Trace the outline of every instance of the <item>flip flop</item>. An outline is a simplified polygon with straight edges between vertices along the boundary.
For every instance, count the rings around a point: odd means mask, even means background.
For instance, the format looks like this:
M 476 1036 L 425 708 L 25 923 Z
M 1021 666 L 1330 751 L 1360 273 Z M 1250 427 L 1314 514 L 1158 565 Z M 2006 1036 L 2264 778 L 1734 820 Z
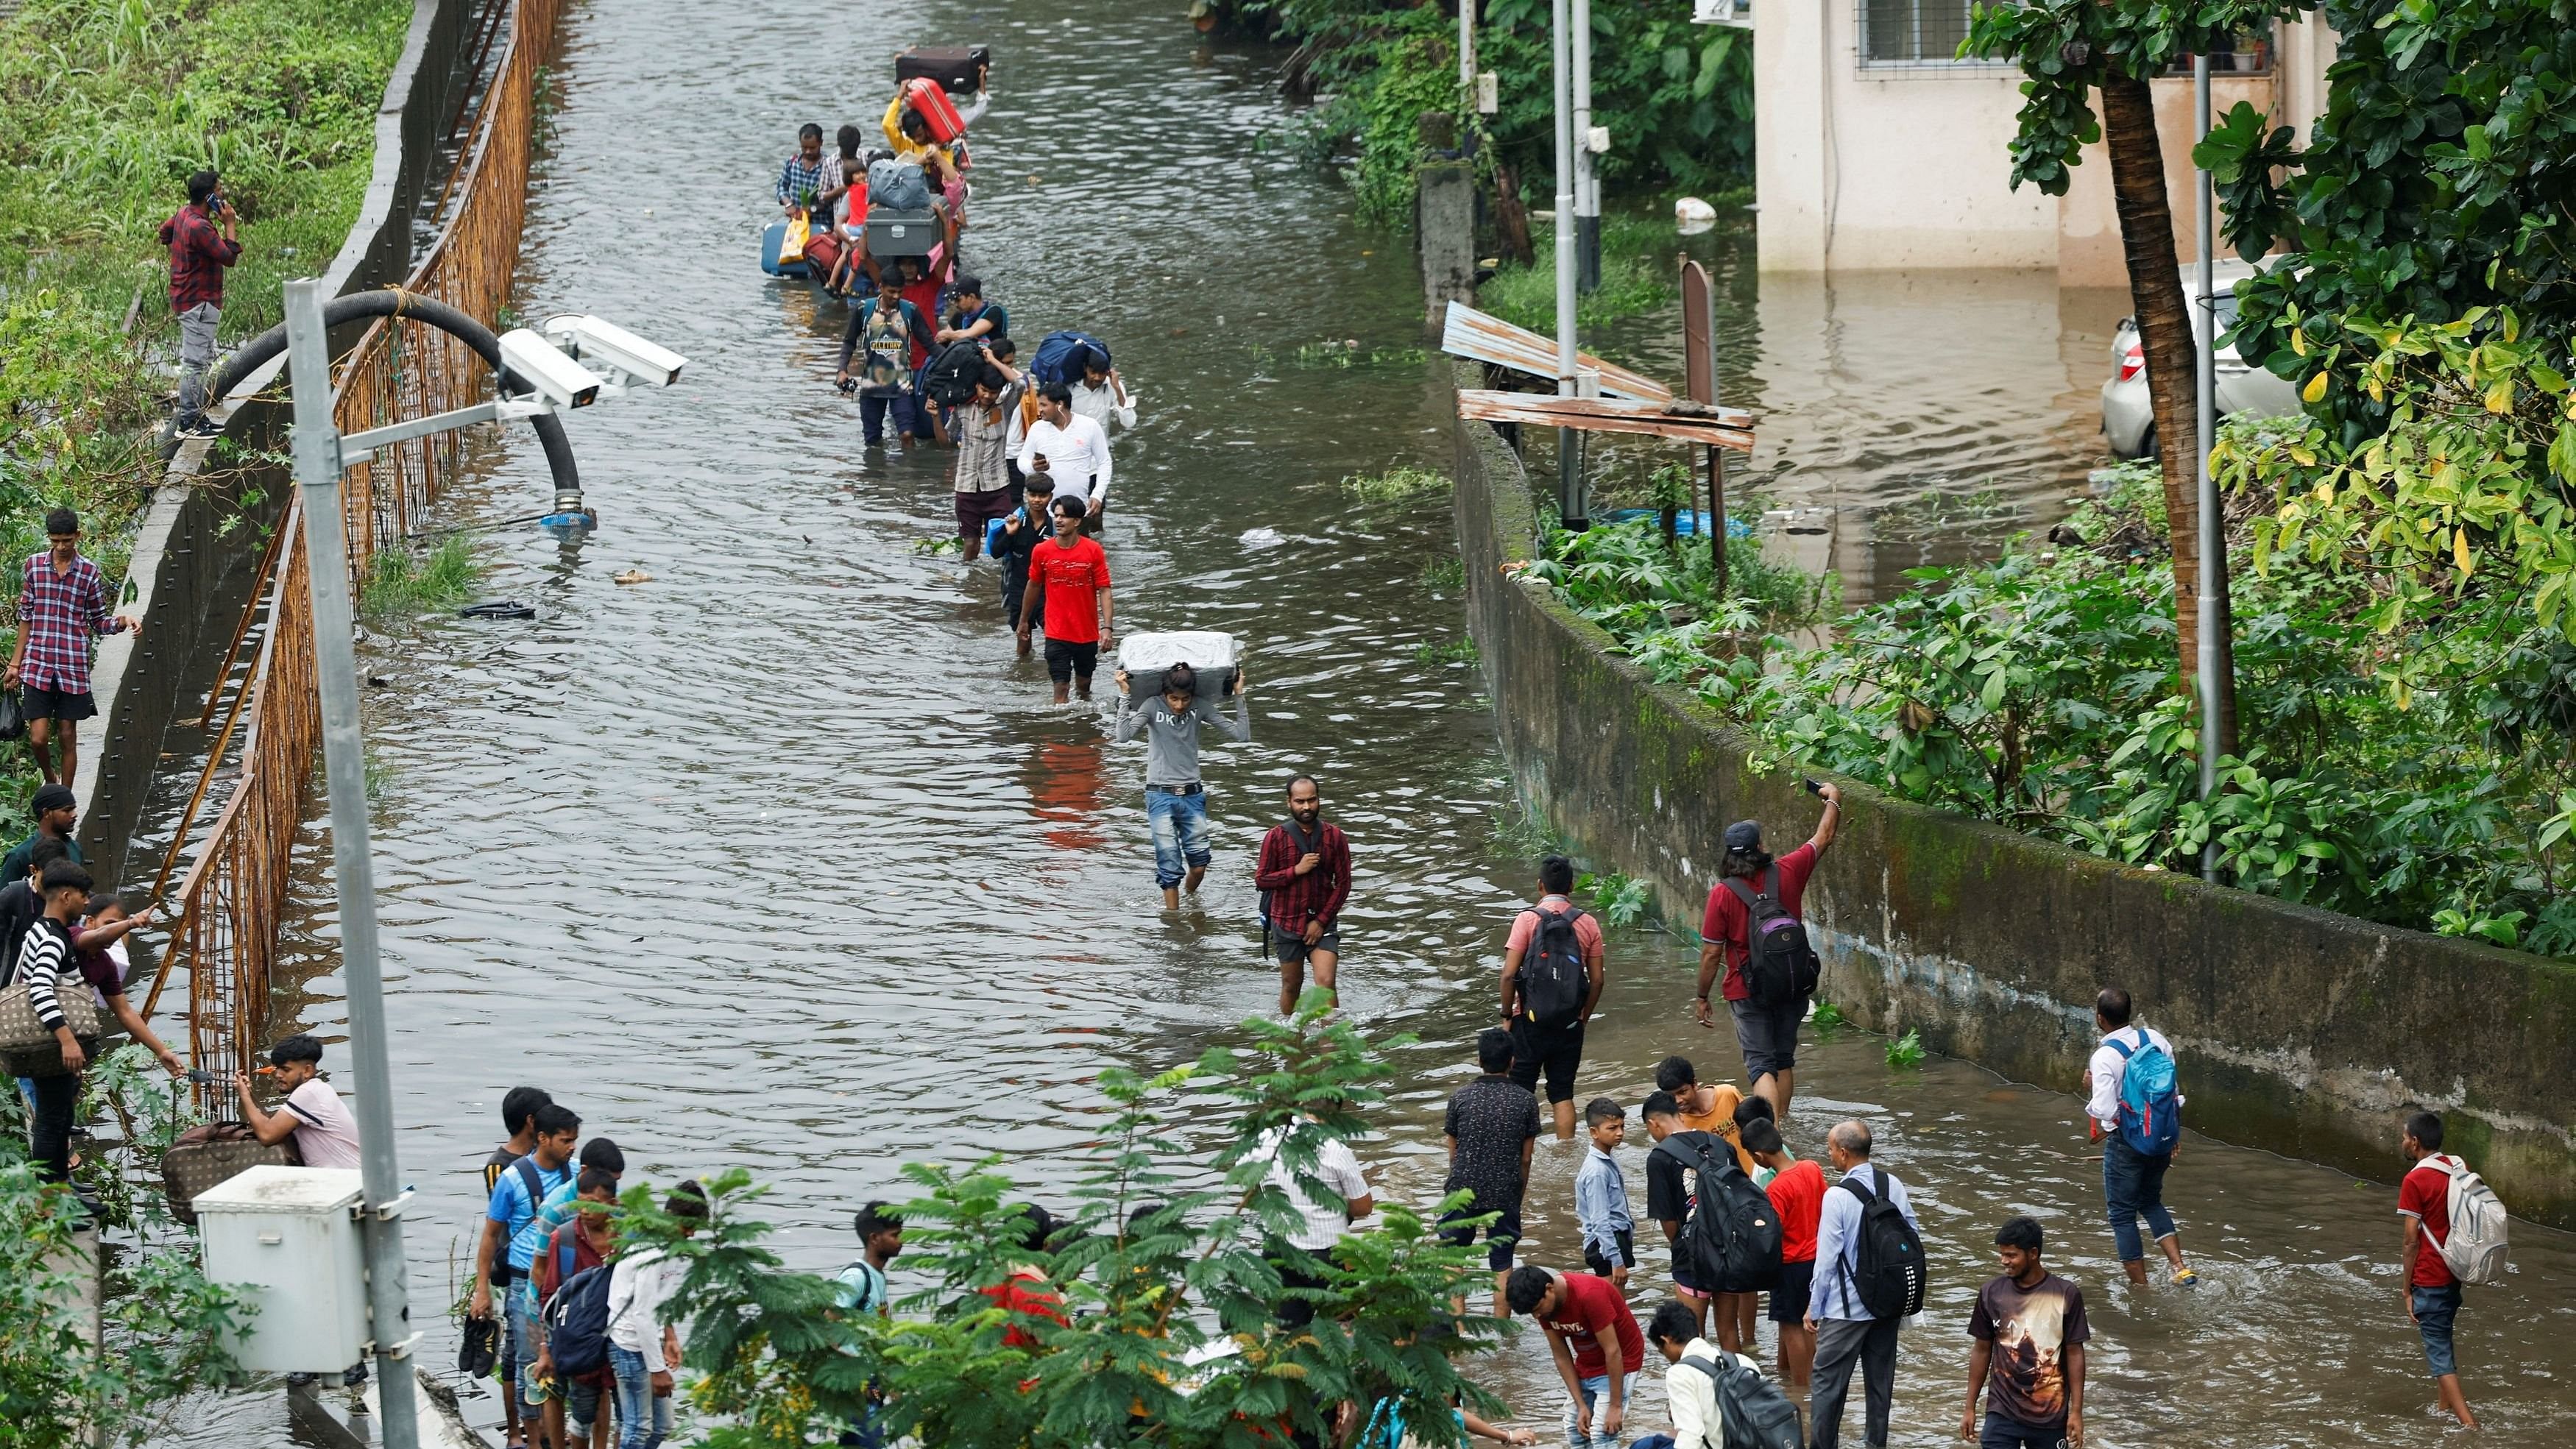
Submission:
M 2198 1287 L 2200 1281 L 2199 1276 L 2194 1269 L 2184 1268 L 2172 1276 L 2173 1285 L 2186 1288 Z

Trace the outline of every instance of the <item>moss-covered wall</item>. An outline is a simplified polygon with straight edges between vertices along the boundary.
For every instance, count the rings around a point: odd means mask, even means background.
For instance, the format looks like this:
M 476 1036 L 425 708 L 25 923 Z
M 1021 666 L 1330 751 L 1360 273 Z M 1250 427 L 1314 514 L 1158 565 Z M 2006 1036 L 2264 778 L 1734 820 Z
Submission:
M 2189 1097 L 2189 1125 L 2214 1136 L 2393 1181 L 2400 1110 L 2417 1102 L 2448 1113 L 2455 1139 L 2518 1215 L 2576 1227 L 2576 971 L 2539 957 L 2401 930 L 2114 863 L 1842 782 L 1847 806 L 1839 840 L 1808 891 L 1807 912 L 1826 958 L 1826 993 L 1859 1022 L 1883 1030 L 1918 1029 L 1928 1047 L 2060 1090 L 2074 1090 L 2093 1041 L 2090 1001 L 2104 984 L 2126 985 L 2147 1021 L 2173 1037 Z M 1520 461 L 1487 424 L 1457 425 L 1455 515 L 1468 581 L 1470 622 L 1489 678 L 1505 757 L 1524 796 L 1603 865 L 1651 882 L 1661 908 L 1696 921 L 1727 822 L 1756 817 L 1774 840 L 1803 839 L 1819 809 L 1791 772 L 1754 770 L 1743 738 L 1682 692 L 1655 684 L 1611 649 L 1608 636 L 1502 566 L 1530 556 L 1538 524 Z

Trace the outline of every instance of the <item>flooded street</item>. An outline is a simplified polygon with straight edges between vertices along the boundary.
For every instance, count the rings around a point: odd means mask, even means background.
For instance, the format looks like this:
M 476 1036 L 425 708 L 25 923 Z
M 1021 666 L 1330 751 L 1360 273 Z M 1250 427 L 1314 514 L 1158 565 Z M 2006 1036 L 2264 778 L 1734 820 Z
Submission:
M 742 1165 L 768 1183 L 790 1261 L 827 1272 L 855 1254 L 849 1213 L 869 1196 L 904 1196 L 900 1165 L 999 1154 L 1040 1199 L 1061 1203 L 1108 1065 L 1158 1071 L 1230 1040 L 1276 989 L 1257 947 L 1251 856 L 1291 773 L 1313 772 L 1356 851 L 1357 889 L 1343 925 L 1345 1007 L 1373 1034 L 1417 1033 L 1368 1161 L 1384 1198 L 1437 1198 L 1442 1100 L 1469 1075 L 1509 914 L 1530 892 L 1540 840 L 1509 797 L 1464 628 L 1446 495 L 1366 503 L 1340 480 L 1400 464 L 1447 467 L 1446 404 L 1426 364 L 1408 242 L 1357 228 L 1345 192 L 1265 141 L 1288 124 L 1266 49 L 1203 46 L 1173 6 L 1018 0 L 964 6 L 936 32 L 884 0 L 860 5 L 858 59 L 805 53 L 813 12 L 770 0 L 596 0 L 568 16 L 522 268 L 521 317 L 595 311 L 688 355 L 684 383 L 573 418 L 570 429 L 602 531 L 577 548 L 514 529 L 488 536 L 486 594 L 535 603 L 533 622 L 431 620 L 366 657 L 382 909 L 415 1300 L 432 1365 L 454 1362 L 445 1308 L 469 1287 L 480 1174 L 507 1087 L 538 1083 L 627 1151 L 631 1182 Z M 1059 326 L 1108 338 L 1143 416 L 1120 438 L 1108 534 L 1120 629 L 1225 628 L 1247 641 L 1254 740 L 1208 750 L 1218 856 L 1198 913 L 1164 918 L 1151 881 L 1138 745 L 1110 745 L 1106 707 L 1052 707 L 1042 665 L 1014 661 L 991 569 L 929 550 L 952 532 L 946 453 L 863 451 L 857 404 L 829 386 L 843 309 L 754 265 L 772 182 L 800 121 L 875 123 L 886 50 L 946 38 L 994 45 L 994 109 L 978 126 L 967 266 L 1009 310 L 1023 350 Z M 1896 1443 L 1956 1443 L 1969 1309 L 1997 1220 L 2026 1211 L 2049 1225 L 2051 1263 L 2093 1295 L 2093 1445 L 2317 1446 L 2430 1440 L 2421 1354 L 2399 1307 L 2393 1187 L 2195 1140 L 2168 1189 L 2208 1285 L 2196 1295 L 2118 1291 L 2077 1103 L 1951 1061 L 1891 1070 L 1879 1040 L 1848 1032 L 1803 1061 L 1792 1148 L 1813 1157 L 1833 1119 L 1862 1112 L 1921 1208 L 1936 1267 L 1933 1306 L 1906 1334 Z M 1756 470 L 1777 505 L 1832 508 L 1847 602 L 1930 556 L 1964 556 L 2055 508 L 2094 462 L 2092 392 L 2119 301 L 2017 277 L 1753 285 L 1749 235 L 1722 281 L 1727 395 L 1762 418 Z M 2568 1239 L 2516 1225 L 2517 1287 L 2472 1294 L 2459 1349 L 2492 1443 L 2560 1444 L 2576 1433 Z M 1612 933 L 1612 980 L 1579 1093 L 1638 1101 L 1667 1051 L 1732 1077 L 1733 1038 L 1691 1026 L 1688 943 L 1644 930 Z M 301 854 L 296 978 L 274 1019 L 344 1040 L 325 852 Z M 2019 521 L 1895 540 L 1871 531 L 1871 508 L 1993 481 Z M 308 1442 L 275 1393 L 198 1404 L 180 1438 L 193 1445 Z M 510 516 L 544 502 L 536 446 L 514 433 L 493 472 L 449 494 L 451 521 Z M 1528 1255 L 1573 1265 L 1572 1145 L 1538 1151 Z M 1476 1370 L 1531 1426 L 1553 1426 L 1559 1397 L 1535 1335 Z M 1635 1302 L 1664 1298 L 1666 1254 L 1653 1250 Z M 1659 1388 L 1647 1387 L 1635 1433 L 1662 1427 Z M 1627 1182 L 1643 1218 L 1643 1152 L 1630 1151 Z

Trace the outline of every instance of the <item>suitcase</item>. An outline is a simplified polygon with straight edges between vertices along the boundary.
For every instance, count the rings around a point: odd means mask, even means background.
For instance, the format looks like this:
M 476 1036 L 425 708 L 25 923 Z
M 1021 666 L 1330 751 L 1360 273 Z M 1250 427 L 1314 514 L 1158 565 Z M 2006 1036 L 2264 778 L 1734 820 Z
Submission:
M 802 261 L 782 265 L 777 259 L 783 245 L 788 223 L 783 219 L 768 223 L 763 233 L 762 241 L 761 268 L 768 275 L 781 277 L 804 278 L 811 276 L 811 269 Z
M 923 118 L 933 139 L 943 145 L 955 142 L 966 133 L 964 120 L 947 92 L 938 81 L 927 78 L 917 78 L 904 83 L 904 105 Z
M 950 95 L 970 95 L 978 90 L 982 71 L 989 66 L 991 55 L 990 46 L 916 46 L 897 53 L 895 62 L 898 84 L 903 85 L 915 79 L 935 80 Z
M 882 206 L 872 207 L 865 222 L 865 238 L 868 254 L 876 259 L 911 256 L 927 257 L 945 240 L 945 229 L 937 214 L 929 210 L 904 211 Z
M 1173 664 L 1188 663 L 1196 673 L 1196 693 L 1201 699 L 1222 700 L 1232 696 L 1239 673 L 1239 651 L 1234 635 L 1216 631 L 1163 631 L 1124 635 L 1120 641 L 1117 665 L 1129 673 L 1130 698 L 1142 702 L 1161 695 L 1166 672 Z
M 165 1191 L 172 1214 L 181 1224 L 194 1225 L 197 1219 L 192 1203 L 198 1195 L 257 1165 L 297 1166 L 302 1162 L 290 1139 L 278 1144 L 261 1144 L 244 1123 L 221 1121 L 193 1128 L 181 1134 L 163 1156 L 161 1168 Z

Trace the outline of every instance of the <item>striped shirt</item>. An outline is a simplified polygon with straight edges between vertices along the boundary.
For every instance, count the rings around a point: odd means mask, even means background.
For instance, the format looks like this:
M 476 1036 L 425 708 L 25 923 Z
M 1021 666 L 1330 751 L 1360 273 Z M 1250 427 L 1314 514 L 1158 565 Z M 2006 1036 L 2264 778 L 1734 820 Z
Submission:
M 48 1032 L 60 1031 L 67 1023 L 57 995 L 59 981 L 73 961 L 69 938 L 62 925 L 48 917 L 39 919 L 25 936 L 11 981 L 23 980 L 28 983 L 31 1003 L 41 1026 Z

